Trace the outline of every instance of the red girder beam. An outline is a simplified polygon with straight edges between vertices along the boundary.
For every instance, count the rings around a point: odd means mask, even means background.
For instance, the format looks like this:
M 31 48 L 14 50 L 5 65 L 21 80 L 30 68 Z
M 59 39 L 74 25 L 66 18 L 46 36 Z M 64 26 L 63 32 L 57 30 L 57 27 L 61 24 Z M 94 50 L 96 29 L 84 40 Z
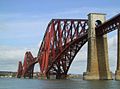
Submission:
M 45 75 L 55 73 L 53 74 L 59 75 L 59 73 L 64 74 L 69 68 L 73 59 L 77 53 L 80 48 L 87 42 L 87 38 L 88 34 L 87 32 L 88 26 L 87 20 L 83 19 L 52 19 L 48 25 L 48 26 L 45 33 L 43 40 L 38 53 L 38 59 L 40 66 L 41 72 Z M 114 28 L 114 31 L 117 27 L 117 25 L 120 25 L 120 14 L 106 22 L 101 25 L 97 27 L 96 28 L 96 32 L 97 36 L 105 34 L 113 30 Z M 69 55 L 69 60 L 68 58 Z M 74 47 L 75 46 L 77 47 Z M 75 52 L 72 52 L 73 51 Z
M 25 54 L 23 66 L 22 75 L 23 77 L 27 75 L 28 76 L 30 76 L 30 74 L 31 73 L 33 73 L 34 64 L 38 62 L 39 62 L 40 66 L 40 70 L 42 73 L 42 74 L 46 76 L 50 74 L 53 74 L 61 76 L 67 74 L 67 72 L 75 56 L 82 46 L 87 42 L 88 36 L 87 30 L 88 28 L 88 24 L 86 19 L 52 19 L 48 25 L 42 42 L 38 53 L 37 58 L 34 58 L 31 53 L 32 52 L 26 52 Z M 118 14 L 118 15 L 111 19 L 107 21 L 101 25 L 97 27 L 96 28 L 96 36 L 102 35 L 117 29 L 120 24 L 120 14 Z M 19 70 L 21 69 L 19 68 L 18 68 Z M 21 65 L 20 63 L 19 65 Z M 30 71 L 30 73 L 28 72 Z
M 17 76 L 16 74 L 17 78 L 20 78 L 22 76 L 23 68 L 22 63 L 23 62 L 19 61 L 17 74 Z
M 31 53 L 32 52 L 26 52 L 24 58 L 23 68 L 22 77 L 27 77 L 32 78 L 33 76 L 34 64 L 38 62 L 37 60 L 36 62 L 37 58 L 34 58 Z
M 56 59 L 56 58 L 65 48 L 68 45 L 74 40 L 81 36 L 83 34 L 87 32 L 86 30 L 88 29 L 87 22 L 87 20 L 77 19 L 55 19 L 51 20 L 51 21 L 48 26 L 44 37 L 40 48 L 38 54 L 38 60 L 40 65 L 40 69 L 43 74 L 46 75 L 46 73 L 50 66 Z M 59 61 L 58 65 L 60 65 L 62 64 L 60 63 L 65 63 L 63 64 L 62 65 L 66 65 L 65 62 L 61 61 Z M 58 70 L 58 71 L 62 71 L 60 70 L 62 69 Z M 65 67 L 64 68 L 65 70 Z

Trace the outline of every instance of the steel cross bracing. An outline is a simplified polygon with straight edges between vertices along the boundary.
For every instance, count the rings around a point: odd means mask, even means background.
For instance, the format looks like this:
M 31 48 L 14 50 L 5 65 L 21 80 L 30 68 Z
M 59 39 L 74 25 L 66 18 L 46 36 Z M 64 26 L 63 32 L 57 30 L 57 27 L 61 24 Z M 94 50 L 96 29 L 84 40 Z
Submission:
M 72 62 L 77 53 L 81 48 L 88 40 L 88 31 L 87 33 L 88 25 L 88 21 L 85 19 L 54 19 L 50 21 L 47 28 L 42 42 L 37 56 L 38 57 L 34 58 L 31 55 L 30 57 L 26 56 L 28 54 L 25 54 L 22 76 L 29 76 L 29 77 L 33 76 L 33 72 L 34 64 L 38 62 L 39 62 L 40 66 L 41 73 L 48 77 L 50 76 L 48 75 L 56 75 L 56 78 L 65 78 Z M 120 14 L 118 14 L 118 15 L 107 21 L 99 26 L 96 27 L 96 36 L 101 36 L 110 32 L 114 30 L 120 30 Z M 28 61 L 27 59 L 28 57 Z
M 24 58 L 23 69 L 21 78 L 22 77 L 27 77 L 32 78 L 33 77 L 34 65 L 36 62 L 36 58 L 33 57 L 31 53 L 32 52 L 26 52 Z
M 22 62 L 20 60 L 18 66 L 18 71 L 16 76 L 18 77 L 16 78 L 20 78 L 22 74 L 23 69 Z
M 41 66 L 41 70 L 44 75 L 45 73 L 47 77 L 48 76 L 52 74 L 55 74 L 58 78 L 65 77 L 67 74 L 69 68 L 75 56 L 79 50 L 82 46 L 83 45 L 87 42 L 88 35 L 87 31 L 88 27 L 87 20 L 74 20 L 68 19 L 70 20 L 62 19 L 53 19 L 49 24 L 45 34 L 46 34 L 42 43 L 40 50 L 38 54 L 40 66 Z M 101 25 L 97 27 L 96 28 L 96 36 L 103 35 L 117 29 L 119 29 L 120 25 L 120 14 L 118 14 L 118 15 L 111 19 L 107 21 Z M 49 44 L 46 44 L 47 43 Z
M 66 75 L 71 64 L 74 58 L 78 51 L 87 40 L 87 31 L 88 27 L 87 20 L 81 19 L 53 19 L 49 24 L 46 31 L 43 41 L 38 54 L 38 60 L 40 64 L 41 72 L 47 76 L 51 75 L 52 74 L 58 75 L 61 78 L 62 75 Z M 86 37 L 85 39 L 82 37 Z

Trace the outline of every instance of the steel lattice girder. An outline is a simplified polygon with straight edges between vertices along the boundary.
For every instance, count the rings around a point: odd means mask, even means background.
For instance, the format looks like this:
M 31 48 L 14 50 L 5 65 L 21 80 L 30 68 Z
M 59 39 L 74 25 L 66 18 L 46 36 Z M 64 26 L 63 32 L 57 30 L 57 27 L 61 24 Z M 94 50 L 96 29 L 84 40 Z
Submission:
M 48 75 L 53 74 L 61 76 L 62 74 L 65 75 L 66 75 L 71 64 L 75 56 L 82 46 L 87 42 L 88 36 L 87 30 L 88 28 L 88 21 L 84 19 L 54 19 L 50 21 L 47 28 L 41 45 L 38 53 L 37 58 L 33 59 L 35 60 L 33 61 L 30 60 L 32 59 L 26 60 L 26 55 L 24 59 L 23 69 L 23 73 L 33 70 L 34 67 L 32 66 L 36 63 L 39 62 L 40 66 L 40 69 L 43 74 Z M 117 29 L 119 30 L 120 28 L 120 14 L 118 14 L 118 15 L 111 19 L 107 21 L 101 25 L 97 27 L 96 28 L 96 36 L 104 35 L 105 34 Z
M 83 20 L 65 19 L 53 19 L 49 24 L 46 31 L 44 38 L 42 42 L 42 44 L 38 53 L 38 60 L 40 64 L 41 72 L 44 74 L 55 74 L 55 75 L 59 74 L 59 76 L 63 74 L 67 74 L 69 68 L 72 62 L 72 61 L 79 50 L 82 46 L 80 45 L 84 45 L 87 41 L 88 37 L 86 36 L 88 35 L 87 31 L 88 27 L 87 20 Z M 101 25 L 97 27 L 96 28 L 96 36 L 102 35 L 114 30 L 118 29 L 118 28 L 120 24 L 120 14 L 106 22 Z M 78 42 L 76 41 L 75 40 L 79 40 Z M 73 41 L 74 44 L 72 44 Z M 75 44 L 74 42 L 75 41 Z
M 32 52 L 26 52 L 24 58 L 23 68 L 22 77 L 29 77 L 29 78 L 33 77 L 34 65 L 36 62 L 36 58 L 33 57 L 31 53 Z
M 71 19 L 53 19 L 49 24 L 46 31 L 42 44 L 40 48 L 40 50 L 38 54 L 38 60 L 40 64 L 41 72 L 44 74 L 48 73 L 48 69 L 50 74 L 51 71 L 56 74 L 60 74 L 60 72 L 65 73 L 66 73 L 69 68 L 69 67 L 71 63 L 71 61 L 74 57 L 71 56 L 75 56 L 76 52 L 75 49 L 76 50 L 79 48 L 74 48 L 75 50 L 74 50 L 75 52 L 74 53 L 70 52 L 70 51 L 68 52 L 69 56 L 70 56 L 70 59 L 66 58 L 69 57 L 67 55 L 65 56 L 67 57 L 61 60 L 57 59 L 59 55 L 63 54 L 65 55 L 63 52 L 64 50 L 66 50 L 64 49 L 69 47 L 71 43 L 75 41 L 76 42 L 75 40 L 77 40 L 86 33 L 87 33 L 88 26 L 87 21 L 88 20 L 76 19 L 77 20 Z M 56 66 L 53 66 L 54 61 L 58 61 L 56 63 Z M 53 69 L 49 69 L 51 68 L 52 65 L 54 69 L 54 72 Z M 76 44 L 78 47 L 80 46 Z M 60 68 L 63 67 L 63 69 Z M 82 40 L 81 43 L 82 45 Z M 69 54 L 69 53 L 69 52 L 71 53 Z M 61 58 L 63 58 L 62 56 Z
M 19 61 L 17 74 L 17 76 L 16 74 L 17 78 L 20 78 L 22 76 L 23 68 L 22 63 L 23 62 Z

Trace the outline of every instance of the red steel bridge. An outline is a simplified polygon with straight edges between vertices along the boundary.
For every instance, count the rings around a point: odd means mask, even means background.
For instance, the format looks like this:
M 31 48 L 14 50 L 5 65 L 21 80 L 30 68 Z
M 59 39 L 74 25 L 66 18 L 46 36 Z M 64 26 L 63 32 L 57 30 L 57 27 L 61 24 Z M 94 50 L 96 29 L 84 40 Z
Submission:
M 36 63 L 39 63 L 40 67 L 40 71 L 44 77 L 49 78 L 50 78 L 51 75 L 55 75 L 57 80 L 58 79 L 66 78 L 67 74 L 72 62 L 79 51 L 84 45 L 85 43 L 89 41 L 89 33 L 90 23 L 89 19 L 52 19 L 49 23 L 48 25 L 39 50 L 37 57 L 33 57 L 30 51 L 25 53 L 23 66 L 21 60 L 19 63 L 17 75 L 18 78 L 22 77 L 26 77 L 33 78 L 34 66 Z M 120 30 L 120 14 L 119 14 L 114 17 L 104 22 L 100 21 L 98 17 L 95 23 L 95 35 L 97 37 L 95 38 L 104 36 L 106 34 L 115 30 Z M 88 59 L 87 71 L 88 72 L 90 73 L 93 70 L 89 70 L 89 67 L 93 64 L 89 65 L 89 61 Z M 117 70 L 119 70 L 119 59 L 118 61 Z M 88 44 L 89 46 L 89 43 Z

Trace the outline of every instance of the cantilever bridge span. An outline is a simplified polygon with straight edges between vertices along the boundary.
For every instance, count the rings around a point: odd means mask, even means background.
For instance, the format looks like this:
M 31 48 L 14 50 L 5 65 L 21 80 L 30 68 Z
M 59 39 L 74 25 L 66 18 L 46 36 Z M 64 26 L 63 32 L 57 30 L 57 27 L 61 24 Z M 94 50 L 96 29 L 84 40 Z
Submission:
M 29 78 L 33 77 L 34 64 L 38 63 L 40 64 L 40 70 L 43 75 L 48 78 L 50 78 L 51 75 L 56 75 L 56 77 L 57 79 L 66 78 L 67 74 L 67 73 L 74 58 L 83 45 L 88 41 L 88 55 L 87 70 L 85 74 L 84 72 L 84 79 L 112 79 L 109 68 L 108 60 L 107 43 L 107 37 L 108 36 L 104 35 L 114 30 L 118 30 L 118 37 L 119 39 L 120 21 L 120 14 L 105 22 L 104 23 L 105 17 L 105 15 L 103 14 L 96 13 L 92 13 L 88 15 L 88 20 L 86 19 L 52 19 L 48 25 L 42 42 L 38 53 L 37 57 L 34 58 L 30 52 L 26 52 L 23 66 L 21 62 L 19 62 L 18 72 L 17 73 L 17 77 L 29 77 Z M 116 74 L 116 79 L 119 79 L 120 77 L 120 62 L 119 64 L 120 57 L 118 56 L 118 58 Z M 119 50 L 120 48 L 118 44 L 118 46 L 118 55 L 119 55 Z M 118 42 L 119 44 L 119 40 L 118 38 Z

